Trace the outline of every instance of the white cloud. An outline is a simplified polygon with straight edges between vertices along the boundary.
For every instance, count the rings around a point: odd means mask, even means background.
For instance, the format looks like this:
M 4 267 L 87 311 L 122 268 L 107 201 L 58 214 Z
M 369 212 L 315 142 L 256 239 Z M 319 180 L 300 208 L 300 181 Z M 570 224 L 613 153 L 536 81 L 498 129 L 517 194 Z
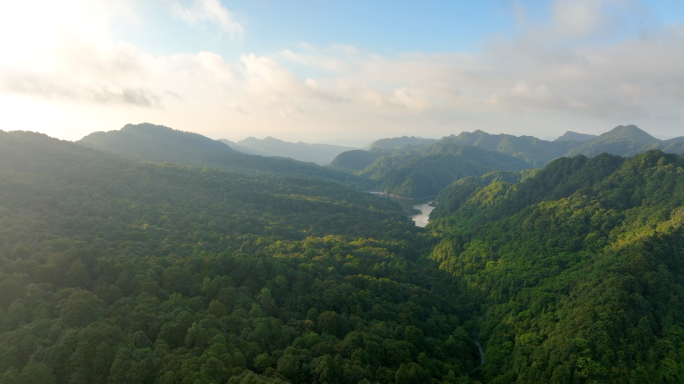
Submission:
M 216 25 L 233 38 L 241 38 L 244 31 L 242 24 L 236 21 L 233 13 L 223 6 L 219 0 L 194 0 L 193 4 L 188 7 L 184 7 L 178 0 L 171 3 L 173 13 L 179 18 L 189 24 L 194 25 L 204 22 L 209 22 Z
M 48 23 L 50 28 L 40 34 L 30 35 L 36 24 L 3 26 L 12 19 L 0 11 L 0 42 L 10 48 L 0 51 L 0 94 L 43 100 L 70 110 L 76 107 L 93 110 L 91 121 L 105 120 L 103 110 L 113 111 L 111 121 L 152 121 L 188 130 L 231 129 L 275 135 L 274 130 L 307 132 L 326 131 L 332 136 L 355 135 L 359 137 L 416 134 L 415 127 L 431 127 L 433 136 L 480 128 L 492 130 L 519 129 L 518 133 L 529 133 L 535 126 L 548 131 L 549 122 L 567 129 L 581 130 L 571 125 L 588 122 L 608 128 L 619 123 L 645 122 L 663 127 L 682 122 L 684 94 L 684 27 L 680 25 L 661 26 L 635 37 L 596 42 L 590 37 L 604 32 L 605 10 L 583 0 L 554 2 L 554 20 L 534 25 L 522 19 L 519 33 L 507 40 L 492 40 L 479 51 L 431 54 L 417 53 L 383 56 L 349 45 L 314 46 L 303 43 L 270 55 L 244 54 L 232 60 L 210 51 L 160 55 L 149 54 L 131 45 L 112 39 L 107 29 L 109 9 L 105 0 L 65 0 L 65 22 L 37 18 L 35 23 Z M 220 26 L 235 19 L 218 1 L 201 0 L 175 14 L 190 23 L 213 22 L 230 34 L 243 30 Z M 12 32 L 28 33 L 29 46 L 12 45 Z M 28 18 L 37 3 L 12 6 Z M 46 7 L 56 13 L 60 11 L 48 1 Z M 40 39 L 46 34 L 50 44 Z
M 607 19 L 602 11 L 605 0 L 558 0 L 552 5 L 553 19 L 553 23 L 559 33 L 572 37 L 587 37 L 594 33 L 597 28 Z

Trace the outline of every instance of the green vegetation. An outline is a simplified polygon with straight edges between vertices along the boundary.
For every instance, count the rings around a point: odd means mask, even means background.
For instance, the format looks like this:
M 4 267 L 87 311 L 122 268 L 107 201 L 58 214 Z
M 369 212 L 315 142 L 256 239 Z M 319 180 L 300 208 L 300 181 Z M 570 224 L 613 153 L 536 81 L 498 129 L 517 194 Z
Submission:
M 676 139 L 668 142 L 657 139 L 632 124 L 628 126 L 619 126 L 591 140 L 586 141 L 580 145 L 570 150 L 565 156 L 570 157 L 582 154 L 589 157 L 597 155 L 601 153 L 609 153 L 622 156 L 631 156 L 651 150 L 658 149 L 673 153 L 678 153 L 677 148 L 681 148 L 681 146 L 684 142 L 683 138 Z
M 333 168 L 355 171 L 359 175 L 376 181 L 375 188 L 382 189 L 399 196 L 414 197 L 433 195 L 450 183 L 466 176 L 477 176 L 495 170 L 517 171 L 544 167 L 551 161 L 560 157 L 572 157 L 581 154 L 591 157 L 603 153 L 625 156 L 631 156 L 655 149 L 660 149 L 668 153 L 684 154 L 684 137 L 661 141 L 634 126 L 620 126 L 600 136 L 568 132 L 553 142 L 541 140 L 530 136 L 514 136 L 505 134 L 493 135 L 481 131 L 467 132 L 442 138 L 441 140 L 423 145 L 419 145 L 421 138 L 408 138 L 386 139 L 384 146 L 374 145 L 371 151 L 356 150 L 342 153 L 330 164 Z M 489 151 L 464 150 L 457 149 L 471 147 Z M 436 156 L 450 153 L 455 156 Z
M 370 165 L 374 163 L 377 159 L 390 153 L 390 152 L 380 149 L 374 149 L 369 151 L 359 150 L 346 151 L 336 156 L 328 166 L 334 168 L 355 171 L 361 171 Z
M 129 125 L 118 131 L 97 132 L 84 137 L 79 143 L 139 160 L 202 167 L 206 166 L 240 173 L 282 177 L 315 178 L 363 187 L 371 185 L 368 181 L 349 173 L 309 163 L 283 158 L 248 155 L 235 151 L 225 144 L 194 133 L 184 132 L 161 126 L 147 124 Z
M 396 152 L 390 155 L 381 157 L 358 174 L 375 180 L 379 188 L 399 196 L 415 198 L 435 195 L 443 188 L 455 181 L 468 176 L 477 176 L 496 170 L 520 171 L 528 166 L 525 162 L 511 156 L 470 146 L 462 146 L 441 142 L 419 149 L 413 149 Z
M 211 169 L 141 163 L 29 132 L 0 133 L 0 383 L 98 384 L 103 383 L 253 383 L 276 382 L 313 383 L 418 383 L 427 382 L 466 383 L 479 358 L 470 332 L 465 325 L 473 311 L 464 306 L 461 287 L 450 273 L 440 271 L 421 255 L 427 253 L 434 239 L 410 223 L 396 203 L 323 181 L 248 176 Z
M 303 179 L 234 173 L 219 169 L 138 162 L 80 144 L 65 142 L 29 132 L 0 133 L 0 384 L 229 383 L 667 383 L 684 381 L 684 157 L 652 150 L 629 159 L 612 155 L 561 157 L 534 171 L 522 157 L 444 140 L 421 147 L 387 151 L 355 176 L 309 164 L 312 168 L 373 182 L 409 195 L 440 190 L 428 229 L 414 227 L 396 201 L 367 194 L 335 182 L 315 179 L 293 160 L 271 158 L 272 170 L 284 167 L 306 175 Z M 164 128 L 154 144 L 134 145 L 128 154 L 150 147 L 150 156 L 171 156 L 180 136 L 189 143 L 178 150 L 177 158 L 197 162 L 239 155 L 221 143 Z M 124 153 L 134 133 L 94 135 Z M 478 345 L 483 346 L 486 363 L 482 364 Z M 523 145 L 508 138 L 501 143 Z
M 433 139 L 414 137 L 403 136 L 403 137 L 381 139 L 374 142 L 371 146 L 371 150 L 376 149 L 394 150 L 399 149 L 403 149 L 407 147 L 414 146 L 412 147 L 428 145 L 433 143 L 438 140 Z
M 486 186 L 467 183 L 445 195 L 450 201 L 441 201 L 430 226 L 436 235 L 445 237 L 429 256 L 467 285 L 472 305 L 480 306 L 480 339 L 486 351 L 487 363 L 476 375 L 483 383 L 600 383 L 657 383 L 680 382 L 684 379 L 684 193 L 684 157 L 652 151 L 629 159 L 603 154 L 590 159 L 582 156 L 556 160 L 532 177 L 516 184 L 497 180 Z

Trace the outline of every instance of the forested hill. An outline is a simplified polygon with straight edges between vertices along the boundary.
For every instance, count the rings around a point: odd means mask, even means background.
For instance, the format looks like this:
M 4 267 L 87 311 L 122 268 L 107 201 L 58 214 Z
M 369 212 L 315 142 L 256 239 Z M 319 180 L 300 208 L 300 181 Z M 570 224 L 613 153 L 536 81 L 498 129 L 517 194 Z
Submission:
M 530 136 L 515 136 L 507 134 L 489 134 L 480 130 L 473 132 L 464 132 L 458 135 L 453 135 L 442 138 L 440 142 L 462 145 L 469 145 L 514 156 L 526 162 L 530 168 L 537 168 L 542 167 L 552 160 L 562 156 L 569 150 L 580 143 L 573 141 L 546 141 Z
M 420 146 L 428 145 L 437 141 L 436 139 L 423 138 L 412 136 L 410 137 L 406 136 L 401 137 L 381 139 L 376 141 L 371 144 L 371 150 L 376 149 L 383 149 L 392 150 L 401 149 L 413 146 L 413 147 Z
M 283 177 L 316 178 L 341 182 L 363 187 L 367 187 L 365 180 L 348 173 L 310 163 L 279 157 L 268 157 L 249 155 L 235 151 L 225 144 L 197 134 L 172 129 L 167 127 L 144 123 L 136 125 L 127 125 L 119 131 L 97 132 L 84 137 L 79 143 L 136 159 L 161 163 L 167 162 L 175 164 L 217 168 L 245 174 L 256 174 Z
M 450 135 L 432 143 L 416 145 L 420 142 L 414 140 L 413 145 L 407 148 L 407 144 L 398 140 L 403 138 L 391 139 L 383 139 L 396 144 L 383 146 L 385 152 L 372 152 L 375 148 L 369 151 L 363 151 L 359 150 L 341 153 L 332 163 L 337 169 L 347 169 L 359 171 L 368 166 L 378 158 L 380 153 L 384 154 L 388 151 L 415 150 L 424 154 L 429 153 L 426 149 L 434 146 L 447 144 L 463 146 L 468 145 L 513 156 L 526 162 L 530 168 L 539 168 L 560 157 L 571 157 L 581 154 L 591 157 L 603 153 L 608 153 L 621 156 L 631 156 L 654 149 L 660 149 L 667 153 L 684 154 L 684 137 L 679 137 L 668 140 L 659 140 L 635 126 L 619 126 L 599 136 L 583 134 L 569 131 L 554 141 L 548 141 L 529 136 L 516 136 L 505 134 L 492 135 L 479 130 L 474 132 L 464 132 L 458 135 Z
M 468 176 L 475 176 L 482 175 L 495 170 L 518 171 L 525 169 L 527 165 L 524 161 L 508 155 L 471 146 L 460 146 L 440 142 L 425 148 L 424 154 L 419 151 L 411 151 L 396 153 L 389 156 L 381 157 L 358 174 L 378 181 L 378 185 L 381 189 L 400 196 L 411 197 L 433 196 L 452 182 Z
M 651 150 L 658 149 L 670 153 L 684 154 L 684 138 L 681 137 L 666 141 L 660 140 L 652 136 L 646 132 L 633 125 L 619 126 L 593 139 L 587 141 L 569 151 L 564 156 L 570 157 L 582 154 L 590 157 L 603 153 L 609 153 L 624 156 L 631 156 Z
M 346 151 L 337 155 L 328 166 L 332 168 L 355 171 L 361 171 L 376 161 L 380 157 L 391 154 L 391 151 L 376 149 L 368 151 L 359 149 L 357 150 Z
M 480 360 L 469 329 L 463 325 L 473 312 L 465 306 L 458 281 L 423 258 L 433 240 L 410 223 L 396 203 L 323 181 L 256 177 L 216 170 L 138 162 L 30 132 L 0 132 L 0 382 L 18 384 L 103 384 L 262 383 L 273 382 L 316 383 L 474 382 L 467 376 Z
M 488 363 L 483 367 L 481 379 L 484 383 L 590 383 L 658 383 L 681 382 L 684 377 L 684 268 L 684 157 L 651 150 L 632 159 L 603 154 L 590 159 L 583 156 L 558 159 L 531 177 L 517 184 L 500 181 L 470 189 L 464 188 L 477 183 L 462 183 L 461 189 L 454 185 L 447 201 L 439 201 L 440 208 L 430 225 L 434 232 L 445 236 L 430 257 L 439 262 L 442 269 L 467 282 L 473 304 L 480 305 L 480 339 L 485 349 Z
M 354 170 L 360 176 L 375 181 L 374 188 L 384 190 L 396 195 L 413 198 L 434 195 L 452 182 L 464 177 L 481 175 L 495 170 L 518 171 L 530 167 L 524 160 L 505 154 L 470 146 L 459 145 L 444 141 L 440 141 L 429 145 L 420 147 L 409 147 L 395 151 L 376 149 L 368 151 L 353 151 L 342 153 L 329 166 Z

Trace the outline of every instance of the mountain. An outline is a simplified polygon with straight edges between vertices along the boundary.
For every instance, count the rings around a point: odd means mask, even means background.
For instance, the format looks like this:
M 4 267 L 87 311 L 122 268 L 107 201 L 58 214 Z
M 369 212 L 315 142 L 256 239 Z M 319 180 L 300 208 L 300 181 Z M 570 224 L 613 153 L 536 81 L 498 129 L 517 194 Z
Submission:
M 639 153 L 643 153 L 649 150 L 656 149 L 664 150 L 674 144 L 673 148 L 677 148 L 677 142 L 682 142 L 684 139 L 677 138 L 666 141 L 660 140 L 650 135 L 632 124 L 627 126 L 619 126 L 593 139 L 586 141 L 580 145 L 568 151 L 564 156 L 570 157 L 582 154 L 586 156 L 594 156 L 604 152 L 616 155 L 625 156 L 633 156 Z M 666 150 L 670 153 L 670 148 Z
M 379 189 L 404 197 L 415 198 L 434 195 L 452 182 L 467 176 L 481 175 L 496 170 L 519 171 L 528 167 L 524 161 L 511 156 L 493 151 L 488 151 L 477 147 L 457 145 L 441 141 L 427 146 L 399 151 L 380 157 L 373 163 L 357 174 L 377 181 Z
M 653 149 L 660 149 L 668 153 L 684 154 L 684 138 L 676 138 L 664 141 L 656 139 L 634 126 L 621 126 L 599 136 L 588 135 L 572 132 L 567 132 L 555 141 L 547 141 L 529 136 L 515 136 L 504 134 L 493 135 L 482 131 L 469 132 L 448 136 L 426 145 L 408 145 L 407 140 L 412 139 L 414 144 L 418 143 L 417 138 L 402 138 L 381 140 L 375 143 L 384 143 L 385 150 L 378 146 L 368 151 L 357 150 L 340 153 L 330 164 L 331 168 L 353 171 L 359 175 L 377 181 L 376 187 L 404 197 L 416 197 L 435 194 L 443 187 L 454 181 L 466 176 L 477 176 L 495 170 L 516 172 L 526 169 L 543 167 L 551 161 L 561 157 L 571 157 L 581 154 L 588 156 L 595 156 L 603 152 L 625 156 L 631 156 Z M 461 147 L 474 147 L 508 156 L 495 162 L 482 163 L 482 157 L 471 150 L 468 155 L 458 154 L 459 159 L 449 156 L 436 156 L 440 154 L 454 154 Z M 463 160 L 472 161 L 485 167 L 472 167 L 473 163 L 462 163 Z
M 494 151 L 517 158 L 516 167 L 520 168 L 519 164 L 521 160 L 526 163 L 525 168 L 533 168 L 542 167 L 550 161 L 563 155 L 579 144 L 577 141 L 559 140 L 553 142 L 541 140 L 530 136 L 516 136 L 504 134 L 494 135 L 479 130 L 474 132 L 464 132 L 458 135 L 450 135 L 438 140 L 402 137 L 393 139 L 382 139 L 374 143 L 371 150 L 364 152 L 359 150 L 341 153 L 330 163 L 333 168 L 361 171 L 375 162 L 382 156 L 387 156 L 387 151 L 394 152 L 402 152 L 413 151 L 424 155 L 436 150 L 441 146 L 475 146 L 490 151 Z
M 577 145 L 577 142 L 567 141 L 546 141 L 530 136 L 516 136 L 505 134 L 492 135 L 480 130 L 473 132 L 464 132 L 458 135 L 453 135 L 442 138 L 439 142 L 446 142 L 461 145 L 469 145 L 510 155 L 525 161 L 530 167 L 535 168 L 544 166 L 550 161 L 563 155 L 570 149 Z
M 81 139 L 78 143 L 96 148 L 103 149 L 140 160 L 162 163 L 167 162 L 182 165 L 217 168 L 245 174 L 256 174 L 281 177 L 315 177 L 328 180 L 365 185 L 365 180 L 348 173 L 329 168 L 285 158 L 267 157 L 244 154 L 234 150 L 224 143 L 196 134 L 172 129 L 167 127 L 145 123 L 136 125 L 128 124 L 119 131 L 95 132 Z
M 533 170 L 524 170 L 520 172 L 501 171 L 499 170 L 490 172 L 480 176 L 469 176 L 455 181 L 439 192 L 435 199 L 437 203 L 436 208 L 429 214 L 432 220 L 443 217 L 448 217 L 459 208 L 464 203 L 474 196 L 475 193 L 485 187 L 495 183 L 503 183 L 516 184 L 529 178 L 537 174 L 539 169 Z
M 220 139 L 216 141 L 218 141 L 228 146 L 232 149 L 236 151 L 244 154 L 253 155 L 262 155 L 256 151 L 247 147 L 242 146 L 235 142 L 225 139 Z
M 684 366 L 684 356 L 677 354 L 684 346 L 684 294 L 684 157 L 650 150 L 630 159 L 603 153 L 590 159 L 584 156 L 557 159 L 531 177 L 516 184 L 500 181 L 448 196 L 452 202 L 439 200 L 428 228 L 445 236 L 429 256 L 462 281 L 474 303 L 481 305 L 478 335 L 488 362 L 477 375 L 482 383 L 594 382 L 599 383 L 662 382 L 678 381 L 679 367 Z
M 179 159 L 183 159 L 183 163 L 191 162 L 199 153 L 209 152 L 224 153 L 236 153 L 234 150 L 222 143 L 198 134 L 176 130 L 163 126 L 143 123 L 138 125 L 128 124 L 118 131 L 100 132 L 92 133 L 80 140 L 81 143 L 96 146 L 102 146 L 106 145 L 108 150 L 119 153 L 134 156 L 144 153 L 148 160 L 158 162 L 168 161 L 165 159 L 170 151 Z
M 428 253 L 429 245 L 395 202 L 319 180 L 261 178 L 213 169 L 198 169 L 130 160 L 86 146 L 25 132 L 0 132 L 0 381 L 4 383 L 282 383 L 449 382 L 475 383 L 468 377 L 481 360 L 468 324 L 472 311 L 465 306 L 457 280 L 420 255 Z
M 379 149 L 372 150 L 353 150 L 340 153 L 334 158 L 328 166 L 332 168 L 355 171 L 362 171 L 371 164 L 373 164 L 377 159 L 392 152 L 380 149 Z
M 370 149 L 386 149 L 391 150 L 404 148 L 408 146 L 421 146 L 433 143 L 437 141 L 436 139 L 431 139 L 425 138 L 404 136 L 402 137 L 381 139 L 376 141 L 372 143 Z
M 571 131 L 567 131 L 566 133 L 554 140 L 557 141 L 567 141 L 584 142 L 596 138 L 597 136 L 595 135 L 579 133 Z
M 257 139 L 253 137 L 248 138 L 235 143 L 224 139 L 219 140 L 237 151 L 248 154 L 266 156 L 273 156 L 288 157 L 299 161 L 314 162 L 320 165 L 326 165 L 332 161 L 337 155 L 343 152 L 352 150 L 355 148 L 326 144 L 310 144 L 302 142 L 292 143 L 273 138 L 269 136 L 263 139 Z

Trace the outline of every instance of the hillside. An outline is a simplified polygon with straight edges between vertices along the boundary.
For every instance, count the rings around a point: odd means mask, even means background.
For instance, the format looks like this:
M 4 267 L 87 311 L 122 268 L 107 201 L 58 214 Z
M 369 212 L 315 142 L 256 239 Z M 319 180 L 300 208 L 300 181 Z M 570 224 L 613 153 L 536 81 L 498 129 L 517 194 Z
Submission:
M 596 138 L 597 136 L 595 135 L 579 133 L 571 131 L 567 131 L 566 133 L 554 140 L 557 141 L 569 141 L 584 142 Z
M 98 132 L 89 135 L 80 140 L 81 144 L 123 155 L 139 160 L 161 163 L 167 162 L 175 164 L 217 168 L 245 174 L 256 174 L 281 177 L 317 178 L 364 186 L 365 180 L 348 173 L 329 168 L 285 158 L 275 158 L 243 154 L 232 149 L 225 144 L 197 134 L 179 131 L 166 127 L 149 124 L 129 125 L 118 131 Z
M 528 166 L 525 162 L 511 156 L 470 146 L 457 146 L 450 144 L 438 142 L 424 149 L 426 155 L 418 156 L 413 152 L 381 158 L 359 174 L 376 179 L 380 182 L 381 189 L 400 196 L 413 197 L 434 196 L 443 188 L 455 181 L 468 176 L 479 176 L 497 170 L 520 171 Z
M 361 171 L 370 165 L 374 163 L 377 159 L 392 152 L 380 149 L 375 149 L 373 150 L 356 150 L 346 151 L 339 154 L 332 160 L 328 166 L 332 168 L 354 171 Z
M 586 141 L 580 145 L 568 151 L 564 156 L 569 157 L 575 156 L 579 154 L 591 157 L 603 153 L 608 153 L 621 156 L 631 156 L 651 150 L 656 149 L 664 150 L 668 152 L 676 152 L 681 146 L 684 139 L 680 138 L 673 139 L 666 141 L 660 140 L 650 135 L 632 124 L 627 126 L 619 126 L 591 140 Z
M 677 382 L 684 359 L 679 352 L 684 346 L 684 207 L 684 157 L 652 151 L 630 159 L 604 154 L 590 159 L 584 156 L 558 159 L 533 176 L 517 184 L 497 182 L 475 188 L 468 193 L 452 194 L 445 210 L 431 220 L 430 229 L 446 236 L 429 256 L 441 264 L 442 269 L 465 281 L 473 302 L 480 304 L 480 338 L 488 361 L 477 378 L 484 383 L 594 382 L 598 383 Z
M 235 143 L 225 140 L 218 140 L 238 151 L 247 154 L 266 156 L 271 156 L 288 157 L 296 160 L 316 163 L 320 165 L 327 165 L 339 154 L 346 151 L 354 150 L 354 148 L 327 144 L 310 144 L 302 142 L 294 143 L 284 141 L 271 137 L 267 137 L 263 139 L 256 139 L 253 136 Z
M 410 137 L 406 136 L 401 137 L 381 139 L 376 141 L 371 144 L 371 149 L 382 149 L 391 150 L 402 149 L 406 147 L 412 147 L 428 145 L 437 141 L 436 139 L 421 138 L 413 136 Z
M 430 247 L 417 228 L 410 223 L 396 203 L 323 181 L 256 177 L 222 171 L 136 162 L 80 145 L 26 132 L 0 132 L 0 380 L 4 383 L 104 384 L 109 383 L 222 383 L 421 382 L 440 381 L 466 383 L 479 357 L 469 330 L 464 325 L 472 312 L 463 306 L 459 285 L 454 278 L 420 257 Z
M 442 138 L 439 142 L 445 142 L 460 145 L 466 145 L 475 146 L 480 148 L 505 154 L 518 158 L 526 162 L 530 168 L 535 168 L 542 167 L 550 161 L 563 155 L 570 149 L 579 143 L 572 141 L 546 141 L 530 136 L 516 136 L 505 134 L 492 135 L 482 131 L 478 130 L 474 132 L 464 132 L 458 135 L 453 135 Z

